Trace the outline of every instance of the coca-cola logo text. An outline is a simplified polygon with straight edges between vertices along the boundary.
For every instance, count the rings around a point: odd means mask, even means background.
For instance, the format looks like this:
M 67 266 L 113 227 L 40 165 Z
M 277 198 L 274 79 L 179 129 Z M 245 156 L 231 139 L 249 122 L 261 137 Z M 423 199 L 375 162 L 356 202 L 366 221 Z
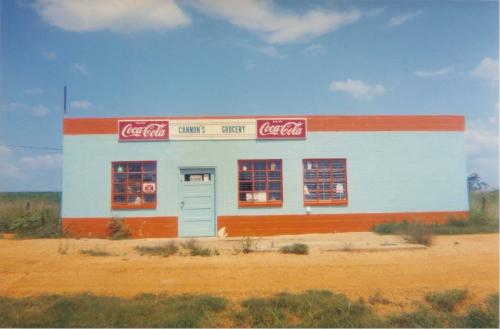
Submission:
M 124 121 L 119 121 L 119 141 L 128 140 L 168 140 L 169 136 L 168 131 L 168 120 L 136 121 L 122 120 Z
M 306 136 L 306 123 L 304 119 L 290 120 L 257 120 L 257 138 L 262 139 L 304 139 Z

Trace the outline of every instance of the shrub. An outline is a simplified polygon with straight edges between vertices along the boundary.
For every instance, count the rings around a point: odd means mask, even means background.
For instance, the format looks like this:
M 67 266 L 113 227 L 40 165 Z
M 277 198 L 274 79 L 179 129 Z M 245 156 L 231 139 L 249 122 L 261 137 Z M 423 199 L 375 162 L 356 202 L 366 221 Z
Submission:
M 375 294 L 371 295 L 368 300 L 369 303 L 373 305 L 374 304 L 389 304 L 392 302 L 385 297 L 384 298 L 378 289 Z
M 432 232 L 431 228 L 427 225 L 420 223 L 414 222 L 409 223 L 406 232 L 403 234 L 406 240 L 411 243 L 415 243 L 424 245 L 429 246 L 432 244 Z
M 467 291 L 465 290 L 449 289 L 451 290 L 447 290 L 440 292 L 434 292 L 428 293 L 425 297 L 426 301 L 430 303 L 435 310 L 446 312 L 452 312 L 458 304 L 462 302 L 466 299 L 467 295 Z
M 281 293 L 269 298 L 253 298 L 245 300 L 241 303 L 242 310 L 234 314 L 234 319 L 238 326 L 243 325 L 253 327 L 362 327 L 380 327 L 382 323 L 369 306 L 360 301 L 351 302 L 344 294 L 336 294 L 329 291 L 314 290 L 310 290 L 303 293 L 297 294 Z
M 466 315 L 464 319 L 465 326 L 471 328 L 499 328 L 499 294 L 497 293 L 488 296 L 484 301 L 485 307 L 471 306 L 468 310 Z
M 218 324 L 213 319 L 226 309 L 227 299 L 208 295 L 186 295 L 176 296 L 144 294 L 128 298 L 105 296 L 99 296 L 88 294 L 68 295 L 55 295 L 20 298 L 0 297 L 0 327 L 25 327 L 44 328 L 49 327 L 72 328 L 78 327 L 89 328 L 123 328 L 127 327 L 136 328 L 171 328 L 214 327 Z
M 176 243 L 172 241 L 162 245 L 156 246 L 136 246 L 135 248 L 141 255 L 145 254 L 156 255 L 160 255 L 165 257 L 173 255 L 177 253 L 179 248 L 178 247 Z
M 196 240 L 192 239 L 191 239 L 186 242 L 181 243 L 181 246 L 189 251 L 189 255 L 194 256 L 201 256 L 205 257 L 213 255 L 218 255 L 219 253 L 217 249 L 214 249 L 213 251 L 209 248 L 204 247 L 200 246 Z
M 444 327 L 444 322 L 435 312 L 424 306 L 420 305 L 415 311 L 389 315 L 386 320 L 386 327 L 411 328 L 440 328 Z
M 291 245 L 287 245 L 280 248 L 280 252 L 286 254 L 290 253 L 294 254 L 305 255 L 303 254 L 308 254 L 309 250 L 309 247 L 305 244 L 299 243 L 295 243 Z
M 123 239 L 127 239 L 131 237 L 131 232 L 128 226 L 123 223 L 122 219 L 117 217 L 113 217 L 108 224 L 108 233 L 111 239 L 116 240 Z
M 85 255 L 92 256 L 112 256 L 112 254 L 108 252 L 103 248 L 97 248 L 93 249 L 84 249 L 80 250 L 80 253 Z
M 384 223 L 380 224 L 376 224 L 373 229 L 374 232 L 382 235 L 393 234 L 398 234 L 406 231 L 408 226 L 408 221 L 404 221 L 399 223 L 395 222 Z
M 237 249 L 238 252 L 242 252 L 246 254 L 252 252 L 256 249 L 257 243 L 250 237 L 248 236 L 239 241 L 239 245 Z

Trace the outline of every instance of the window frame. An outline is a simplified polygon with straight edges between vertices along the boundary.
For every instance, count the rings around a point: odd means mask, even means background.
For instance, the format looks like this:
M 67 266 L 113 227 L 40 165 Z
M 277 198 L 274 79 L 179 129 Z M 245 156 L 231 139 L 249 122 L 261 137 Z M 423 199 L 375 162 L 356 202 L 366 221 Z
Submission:
M 302 160 L 302 190 L 304 206 L 344 206 L 348 204 L 348 181 L 347 162 L 347 158 L 306 158 Z M 333 165 L 333 161 L 343 161 L 344 165 L 344 190 L 345 198 L 337 200 L 332 199 L 326 200 L 314 199 L 316 200 L 307 200 L 305 196 L 304 189 L 306 182 L 305 173 L 306 175 L 306 161 L 313 161 L 318 162 L 322 160 L 329 160 Z M 334 192 L 333 191 L 333 184 L 335 184 L 332 173 L 334 168 L 330 167 L 330 193 Z M 316 184 L 320 183 L 317 179 Z
M 237 186 L 238 190 L 237 195 L 238 203 L 238 207 L 242 208 L 263 207 L 282 207 L 284 198 L 283 187 L 283 163 L 282 159 L 239 159 L 237 162 Z M 245 193 L 247 191 L 241 191 L 240 186 L 241 181 L 240 178 L 240 173 L 242 172 L 240 169 L 240 164 L 244 162 L 252 162 L 252 168 L 255 161 L 266 161 L 266 189 L 265 191 L 268 198 L 270 191 L 268 187 L 269 179 L 267 173 L 271 171 L 268 167 L 268 163 L 272 161 L 278 162 L 280 166 L 280 171 L 279 169 L 280 177 L 280 191 L 281 199 L 273 201 L 269 200 L 265 202 L 247 201 L 241 201 L 240 198 L 241 193 Z M 252 174 L 251 184 L 255 184 L 255 181 Z M 256 191 L 252 190 L 252 192 L 247 193 L 255 193 Z M 254 169 L 250 170 L 253 174 Z
M 111 209 L 115 210 L 124 209 L 156 209 L 157 204 L 158 180 L 158 168 L 156 160 L 134 160 L 130 161 L 126 160 L 124 161 L 112 161 L 111 164 Z M 129 175 L 128 166 L 131 163 L 141 163 L 141 182 L 143 183 L 142 175 L 144 175 L 144 171 L 142 165 L 149 163 L 155 163 L 155 180 L 154 182 L 156 187 L 155 190 L 155 202 L 144 202 L 140 204 L 132 204 L 128 203 L 128 192 L 124 192 L 127 203 L 114 203 L 115 189 L 115 182 L 114 178 L 115 170 L 115 164 L 119 163 L 123 163 L 127 164 L 125 187 L 127 190 L 128 186 L 128 173 Z M 145 193 L 141 191 L 142 197 Z M 142 190 L 142 183 L 141 188 Z

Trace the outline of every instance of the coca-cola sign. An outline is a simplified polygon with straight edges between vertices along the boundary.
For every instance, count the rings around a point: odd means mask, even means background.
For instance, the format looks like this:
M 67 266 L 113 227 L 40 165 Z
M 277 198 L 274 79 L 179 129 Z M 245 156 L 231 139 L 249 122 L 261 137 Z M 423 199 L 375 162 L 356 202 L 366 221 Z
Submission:
M 118 120 L 118 132 L 120 141 L 146 141 L 169 140 L 169 124 L 168 120 Z
M 306 119 L 257 119 L 257 139 L 306 139 Z

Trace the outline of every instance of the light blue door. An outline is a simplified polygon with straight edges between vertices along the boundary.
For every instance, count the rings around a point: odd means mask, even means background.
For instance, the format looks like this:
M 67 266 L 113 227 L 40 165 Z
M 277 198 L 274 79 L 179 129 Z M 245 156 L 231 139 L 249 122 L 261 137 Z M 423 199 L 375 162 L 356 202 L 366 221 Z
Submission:
M 190 168 L 190 169 L 180 169 L 180 185 L 179 226 L 179 236 L 187 237 L 215 236 L 215 169 L 206 169 Z

